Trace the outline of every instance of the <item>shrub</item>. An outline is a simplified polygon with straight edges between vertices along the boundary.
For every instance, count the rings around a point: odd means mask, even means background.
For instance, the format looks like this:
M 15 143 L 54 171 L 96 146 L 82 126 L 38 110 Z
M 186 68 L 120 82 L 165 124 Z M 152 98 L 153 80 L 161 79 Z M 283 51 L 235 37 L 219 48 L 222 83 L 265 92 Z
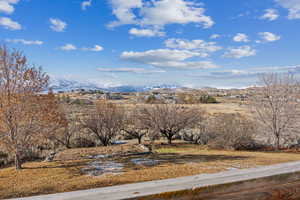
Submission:
M 153 104 L 156 103 L 157 99 L 155 96 L 156 95 L 150 95 L 150 96 L 146 98 L 145 103 L 149 104 Z
M 254 139 L 255 127 L 252 121 L 239 114 L 219 114 L 215 119 L 213 123 L 212 130 L 216 136 L 213 141 L 209 142 L 209 146 L 212 148 L 222 149 L 241 150 L 255 150 L 259 146 Z
M 0 151 L 0 168 L 5 166 L 8 162 L 8 156 L 9 158 L 8 154 L 2 151 Z
M 196 144 L 203 145 L 207 145 L 213 138 L 210 134 L 206 132 L 202 132 L 199 130 L 192 129 L 190 130 L 185 130 L 182 135 L 182 139 L 189 142 Z
M 4 159 L 8 158 L 8 154 L 2 151 L 0 151 L 0 159 Z
M 214 140 L 216 138 L 216 134 L 210 131 L 209 124 L 210 126 L 210 119 L 208 119 L 198 124 L 195 128 L 191 129 L 184 130 L 182 134 L 182 139 L 186 141 L 193 142 L 191 143 L 202 145 L 206 145 L 210 142 Z
M 72 146 L 76 148 L 82 148 L 91 147 L 95 147 L 96 145 L 96 143 L 91 139 L 90 139 L 83 137 L 79 137 L 75 138 Z
M 26 151 L 24 151 L 24 156 L 22 157 L 22 161 L 26 162 L 27 161 L 32 161 L 42 159 L 43 157 L 38 149 L 33 147 L 33 148 L 26 149 Z
M 216 99 L 215 98 L 215 97 L 208 95 L 202 95 L 200 98 L 200 102 L 203 103 L 207 104 L 212 103 L 218 103 Z

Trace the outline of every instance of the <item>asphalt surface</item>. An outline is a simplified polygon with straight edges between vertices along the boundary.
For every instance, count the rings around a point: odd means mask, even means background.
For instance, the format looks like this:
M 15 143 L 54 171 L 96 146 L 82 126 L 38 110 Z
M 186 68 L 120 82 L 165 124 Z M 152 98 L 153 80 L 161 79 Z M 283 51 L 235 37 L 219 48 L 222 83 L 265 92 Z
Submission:
M 184 177 L 169 179 L 154 181 L 145 182 L 130 184 L 108 187 L 70 192 L 37 196 L 25 198 L 18 198 L 18 200 L 118 200 L 157 194 L 168 192 L 172 192 L 189 189 L 193 189 L 207 186 L 231 183 L 272 176 L 276 175 L 285 174 L 296 172 L 300 172 L 300 161 L 294 162 L 280 164 L 249 169 L 233 170 L 212 174 L 204 174 Z

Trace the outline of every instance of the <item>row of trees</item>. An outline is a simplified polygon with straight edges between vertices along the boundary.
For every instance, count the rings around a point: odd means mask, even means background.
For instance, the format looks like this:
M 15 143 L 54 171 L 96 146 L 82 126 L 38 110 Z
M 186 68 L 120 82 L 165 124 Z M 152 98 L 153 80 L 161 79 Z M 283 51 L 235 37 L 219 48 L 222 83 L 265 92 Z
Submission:
M 82 128 L 88 129 L 90 133 L 94 134 L 104 146 L 108 146 L 116 136 L 125 134 L 138 139 L 140 144 L 142 139 L 146 135 L 153 140 L 161 135 L 167 138 L 170 145 L 173 139 L 177 135 L 183 130 L 194 126 L 201 121 L 202 113 L 194 109 L 191 109 L 176 105 L 169 105 L 165 104 L 159 105 L 151 105 L 144 107 L 129 109 L 126 112 L 123 107 L 103 101 L 96 104 L 96 109 L 91 113 L 84 115 L 80 121 Z

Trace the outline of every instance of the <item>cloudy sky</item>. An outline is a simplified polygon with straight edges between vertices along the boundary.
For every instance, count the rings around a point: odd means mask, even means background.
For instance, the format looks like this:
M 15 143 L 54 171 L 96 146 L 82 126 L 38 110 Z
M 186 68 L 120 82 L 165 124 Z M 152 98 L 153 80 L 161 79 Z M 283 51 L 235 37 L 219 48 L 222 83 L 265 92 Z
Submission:
M 23 50 L 33 64 L 40 65 L 54 78 L 61 78 L 96 83 L 102 86 L 173 84 L 191 87 L 209 86 L 226 88 L 231 87 L 243 87 L 256 84 L 257 74 L 267 72 L 287 72 L 300 73 L 300 0 L 126 0 L 0 0 L 0 43 L 4 43 L 11 47 Z

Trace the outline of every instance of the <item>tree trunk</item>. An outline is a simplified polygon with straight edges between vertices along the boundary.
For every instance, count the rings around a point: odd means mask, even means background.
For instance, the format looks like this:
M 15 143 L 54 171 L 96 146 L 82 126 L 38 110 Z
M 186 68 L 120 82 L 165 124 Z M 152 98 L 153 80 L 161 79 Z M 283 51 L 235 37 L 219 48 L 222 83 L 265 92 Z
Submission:
M 109 143 L 108 142 L 104 142 L 103 145 L 103 146 L 107 147 Z
M 65 146 L 67 149 L 71 149 L 70 141 L 69 143 L 68 141 L 65 145 Z
M 276 137 L 276 150 L 279 151 L 280 149 L 280 137 Z
M 166 137 L 168 138 L 168 144 L 171 145 L 172 143 L 172 136 L 170 136 Z
M 153 153 L 154 153 L 155 149 L 155 141 L 153 140 L 151 140 L 150 148 L 150 152 Z
M 22 168 L 22 163 L 20 155 L 18 151 L 15 153 L 15 164 L 16 170 L 21 170 Z
M 102 144 L 104 146 L 108 146 L 109 144 L 109 140 L 105 138 L 100 137 L 99 135 L 98 138 Z
M 142 137 L 138 137 L 138 144 L 141 144 L 142 140 Z
M 70 139 L 66 139 L 65 143 L 65 147 L 68 149 L 72 148 L 71 147 L 70 143 Z

